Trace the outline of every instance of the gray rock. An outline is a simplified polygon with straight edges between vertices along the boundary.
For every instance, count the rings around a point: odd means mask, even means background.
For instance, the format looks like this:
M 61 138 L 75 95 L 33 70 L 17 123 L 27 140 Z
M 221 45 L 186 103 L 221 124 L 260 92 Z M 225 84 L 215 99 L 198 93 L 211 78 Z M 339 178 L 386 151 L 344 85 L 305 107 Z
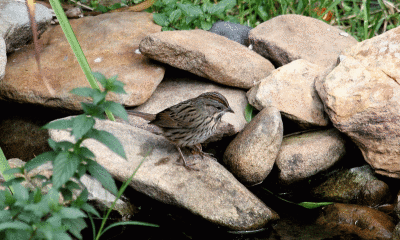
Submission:
M 0 81 L 4 78 L 6 65 L 7 61 L 7 57 L 6 46 L 4 39 L 5 38 L 0 37 Z
M 372 207 L 388 203 L 391 199 L 391 194 L 388 185 L 384 182 L 377 179 L 374 175 L 373 169 L 368 165 L 366 166 L 343 170 L 331 176 L 324 182 L 312 190 L 313 195 L 322 201 L 333 202 L 348 203 L 371 206 Z
M 243 183 L 247 185 L 253 185 L 261 183 L 268 175 L 272 169 L 273 166 L 281 145 L 283 134 L 283 128 L 281 116 L 278 110 L 274 107 L 266 107 L 254 117 L 248 125 L 235 138 L 228 146 L 224 154 L 224 163 L 231 172 Z
M 334 129 L 324 130 L 303 132 L 284 136 L 282 143 L 281 148 L 275 163 L 279 171 L 279 180 L 281 183 L 286 185 L 303 180 L 329 168 L 339 161 L 346 154 L 345 141 L 338 130 Z
M 326 77 L 315 82 L 316 89 L 324 105 L 326 112 L 336 128 L 351 138 L 361 150 L 366 161 L 380 174 L 395 178 L 400 178 L 400 85 L 400 45 L 398 40 L 400 36 L 400 26 L 380 35 L 357 44 L 343 53 L 347 57 Z
M 32 40 L 32 34 L 27 8 L 25 4 L 26 3 L 9 0 L 2 0 L 0 3 L 0 37 L 4 38 L 6 43 L 7 53 L 10 53 L 23 46 L 27 43 Z M 51 10 L 40 4 L 36 4 L 35 11 L 35 18 L 38 28 L 39 34 L 43 33 L 47 28 L 50 24 L 52 17 Z
M 212 27 L 209 31 L 222 36 L 246 46 L 249 46 L 249 42 L 248 37 L 249 32 L 252 28 L 250 27 L 235 23 L 228 22 L 224 21 L 219 21 L 215 23 L 214 23 Z
M 249 36 L 250 44 L 253 44 L 253 50 L 271 61 L 277 68 L 298 59 L 304 59 L 312 63 L 331 69 L 336 66 L 338 56 L 343 50 L 356 44 L 357 40 L 353 37 L 347 34 L 344 37 L 343 31 L 320 20 L 314 18 L 292 14 L 276 16 L 275 17 L 259 25 L 250 31 Z
M 236 179 L 233 175 L 217 162 L 207 157 L 203 158 L 195 156 L 189 156 L 185 150 L 184 153 L 189 164 L 194 164 L 198 171 L 189 170 L 177 162 L 179 154 L 175 146 L 162 137 L 128 125 L 104 120 L 105 121 L 97 121 L 95 128 L 108 131 L 118 138 L 125 150 L 128 159 L 123 159 L 95 140 L 87 140 L 82 143 L 95 154 L 97 162 L 103 166 L 116 178 L 123 181 L 129 178 L 138 165 L 143 162 L 130 184 L 134 189 L 162 202 L 186 208 L 192 213 L 221 226 L 234 230 L 252 230 L 260 228 L 272 221 L 277 220 L 279 216 L 254 195 Z M 50 130 L 51 138 L 56 141 L 73 140 L 68 131 Z
M 267 106 L 274 106 L 280 111 L 282 115 L 290 119 L 302 129 L 307 129 L 315 127 L 325 126 L 329 124 L 329 119 L 327 115 L 324 111 L 324 106 L 318 95 L 317 91 L 315 90 L 314 83 L 316 79 L 320 79 L 325 77 L 325 73 L 324 68 L 302 59 L 298 59 L 275 70 L 266 78 L 262 80 L 254 87 L 247 92 L 248 99 L 250 104 L 260 110 Z

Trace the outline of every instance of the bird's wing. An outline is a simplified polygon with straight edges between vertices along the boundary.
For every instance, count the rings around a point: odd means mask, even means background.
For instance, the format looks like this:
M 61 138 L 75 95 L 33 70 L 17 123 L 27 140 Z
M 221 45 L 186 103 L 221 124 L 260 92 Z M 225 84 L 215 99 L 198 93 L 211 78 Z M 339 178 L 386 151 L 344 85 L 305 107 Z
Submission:
M 184 118 L 179 118 L 174 112 L 169 109 L 165 109 L 165 110 L 157 114 L 155 119 L 149 123 L 160 127 L 173 128 L 178 128 L 187 127 L 193 124 L 193 117 L 189 116 L 187 116 Z

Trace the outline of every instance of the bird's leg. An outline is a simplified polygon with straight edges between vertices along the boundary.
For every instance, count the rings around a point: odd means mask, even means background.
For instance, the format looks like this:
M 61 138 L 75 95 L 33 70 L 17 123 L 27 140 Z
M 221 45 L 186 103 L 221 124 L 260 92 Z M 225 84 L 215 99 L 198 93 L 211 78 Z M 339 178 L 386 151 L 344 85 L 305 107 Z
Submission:
M 204 152 L 202 150 L 202 146 L 201 144 L 197 144 L 192 147 L 194 147 L 193 149 L 197 155 L 198 153 L 204 160 L 204 156 L 209 157 L 215 160 L 216 160 L 213 156 L 213 154 Z
M 191 170 L 200 171 L 197 169 L 190 166 L 196 165 L 194 164 L 189 165 L 187 164 L 183 154 L 179 146 L 176 146 L 176 147 L 178 150 L 180 154 L 184 164 L 183 164 L 187 169 Z

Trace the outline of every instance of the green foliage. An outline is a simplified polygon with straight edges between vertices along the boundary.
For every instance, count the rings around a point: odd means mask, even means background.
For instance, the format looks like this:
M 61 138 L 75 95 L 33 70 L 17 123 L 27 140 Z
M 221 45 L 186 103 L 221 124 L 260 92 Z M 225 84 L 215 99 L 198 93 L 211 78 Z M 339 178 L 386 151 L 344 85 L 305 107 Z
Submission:
M 74 138 L 75 142 L 62 141 L 57 143 L 49 138 L 48 142 L 53 151 L 41 154 L 27 163 L 24 168 L 9 169 L 4 172 L 9 175 L 20 174 L 25 177 L 12 178 L 5 182 L 3 186 L 12 186 L 14 194 L 7 190 L 0 191 L 0 239 L 72 239 L 68 233 L 81 240 L 81 230 L 86 227 L 84 219 L 86 215 L 83 211 L 99 216 L 95 209 L 86 203 L 88 193 L 85 188 L 75 200 L 72 199 L 74 189 L 80 189 L 79 179 L 87 172 L 102 183 L 105 188 L 118 197 L 123 193 L 118 191 L 113 179 L 106 169 L 94 161 L 95 156 L 88 148 L 81 146 L 83 141 L 90 138 L 96 139 L 122 157 L 126 158 L 123 148 L 117 138 L 107 132 L 94 129 L 95 117 L 104 119 L 105 111 L 108 110 L 126 120 L 127 114 L 124 108 L 119 104 L 104 100 L 109 92 L 124 93 L 123 84 L 114 77 L 107 79 L 99 73 L 93 73 L 103 86 L 104 91 L 87 88 L 78 88 L 70 92 L 93 99 L 93 103 L 82 103 L 84 107 L 84 113 L 69 119 L 56 120 L 42 127 L 46 129 L 63 129 L 69 131 Z M 49 180 L 43 176 L 35 177 L 47 181 L 42 186 L 52 182 L 52 187 L 47 194 L 43 194 L 40 188 L 29 190 L 20 184 L 26 177 L 25 173 L 49 161 L 53 163 L 53 174 Z M 65 202 L 59 203 L 60 192 Z
M 247 105 L 245 109 L 245 119 L 248 123 L 249 122 L 254 118 L 256 114 L 256 110 L 252 105 L 248 104 Z
M 155 23 L 163 27 L 162 31 L 171 30 L 185 30 L 197 28 L 205 30 L 209 30 L 215 22 L 222 19 L 235 22 L 239 22 L 236 18 L 227 14 L 228 11 L 237 5 L 236 0 L 223 0 L 215 4 L 213 4 L 210 0 L 198 1 L 182 0 L 184 1 L 170 0 L 158 0 L 153 6 L 153 19 Z
M 308 209 L 312 209 L 324 206 L 333 204 L 333 202 L 307 202 L 295 203 L 282 198 L 276 195 L 269 190 L 265 188 L 261 188 L 264 190 L 272 195 L 273 195 L 279 199 L 288 203 L 297 205 Z

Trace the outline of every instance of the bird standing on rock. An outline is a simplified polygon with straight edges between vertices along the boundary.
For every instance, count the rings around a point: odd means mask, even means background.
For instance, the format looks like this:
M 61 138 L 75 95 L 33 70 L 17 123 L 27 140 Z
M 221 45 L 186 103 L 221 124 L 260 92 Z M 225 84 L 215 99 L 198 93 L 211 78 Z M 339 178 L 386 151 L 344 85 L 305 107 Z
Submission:
M 183 161 L 185 167 L 190 168 L 185 159 L 181 150 L 181 147 L 195 147 L 203 157 L 205 153 L 201 149 L 201 143 L 205 142 L 209 137 L 213 135 L 221 121 L 222 116 L 227 112 L 234 113 L 225 97 L 221 94 L 217 92 L 206 92 L 194 98 L 181 102 L 162 111 L 156 114 L 143 113 L 130 110 L 127 110 L 128 114 L 140 117 L 151 122 L 148 123 L 157 126 L 162 130 L 162 135 L 175 145 L 177 148 Z

